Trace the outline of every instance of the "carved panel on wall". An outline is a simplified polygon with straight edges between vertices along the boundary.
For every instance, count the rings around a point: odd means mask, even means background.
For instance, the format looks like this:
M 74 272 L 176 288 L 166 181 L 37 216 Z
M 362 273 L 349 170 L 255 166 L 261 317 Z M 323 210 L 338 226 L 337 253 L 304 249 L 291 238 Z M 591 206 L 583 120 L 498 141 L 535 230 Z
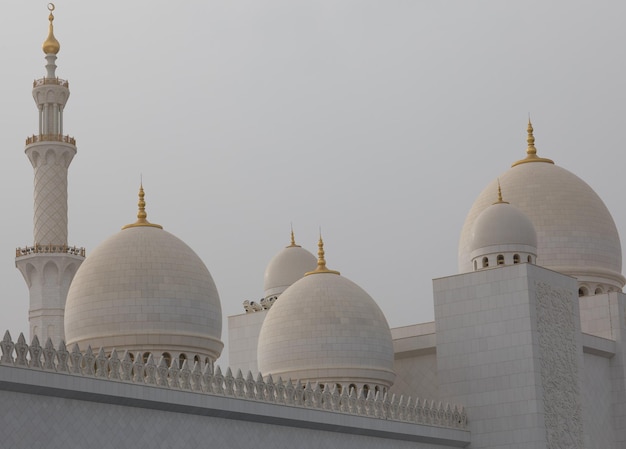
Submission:
M 565 289 L 556 289 L 545 283 L 537 283 L 536 297 L 537 301 L 537 322 L 541 360 L 541 375 L 544 392 L 545 423 L 548 448 L 553 449 L 569 448 L 574 449 L 583 449 L 582 412 L 579 371 L 579 356 L 576 342 L 575 307 L 573 293 Z

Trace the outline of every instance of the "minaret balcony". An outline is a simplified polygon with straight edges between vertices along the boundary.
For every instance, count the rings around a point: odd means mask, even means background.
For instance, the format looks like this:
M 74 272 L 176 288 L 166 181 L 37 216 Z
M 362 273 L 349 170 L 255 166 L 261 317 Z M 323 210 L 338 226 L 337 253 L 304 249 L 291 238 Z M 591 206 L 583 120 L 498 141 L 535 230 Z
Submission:
M 75 146 L 76 142 L 75 138 L 67 135 L 53 134 L 42 134 L 38 135 L 33 135 L 26 138 L 26 146 L 34 143 L 43 142 L 61 142 L 68 143 Z
M 33 84 L 33 88 L 45 85 L 58 85 L 64 87 L 69 88 L 69 82 L 66 80 L 61 79 L 57 77 L 55 78 L 48 78 L 44 77 L 44 78 L 34 80 Z
M 77 256 L 85 257 L 86 251 L 84 247 L 77 247 L 75 246 L 71 247 L 65 244 L 61 245 L 50 244 L 46 245 L 36 244 L 34 245 L 16 249 L 16 258 L 37 254 L 67 254 Z

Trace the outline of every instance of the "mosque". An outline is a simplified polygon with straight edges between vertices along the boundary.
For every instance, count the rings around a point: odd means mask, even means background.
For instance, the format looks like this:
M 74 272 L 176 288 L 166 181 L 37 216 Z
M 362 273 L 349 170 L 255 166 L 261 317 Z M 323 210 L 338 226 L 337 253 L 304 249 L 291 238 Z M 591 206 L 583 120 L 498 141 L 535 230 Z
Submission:
M 203 262 L 187 244 L 148 219 L 144 188 L 140 186 L 137 217 L 91 251 L 68 244 L 67 173 L 77 149 L 75 140 L 64 134 L 63 114 L 69 95 L 69 83 L 55 76 L 60 45 L 53 33 L 53 5 L 49 5 L 49 34 L 43 45 L 47 75 L 33 83 L 33 96 L 39 112 L 39 132 L 26 140 L 25 152 L 34 169 L 34 245 L 17 249 L 15 262 L 29 289 L 29 335 L 14 339 L 7 330 L 0 344 L 0 416 L 6 447 L 64 448 L 87 444 L 99 447 L 227 447 L 456 448 L 580 448 L 617 449 L 626 446 L 626 300 L 618 230 L 607 207 L 589 185 L 548 158 L 539 157 L 529 121 L 526 156 L 488 184 L 471 207 L 460 236 L 457 273 L 434 281 L 435 321 L 390 329 L 384 314 L 370 295 L 327 263 L 321 235 L 316 256 L 297 244 L 292 231 L 290 244 L 273 256 L 265 271 L 263 300 L 243 303 L 242 313 L 228 318 L 230 369 L 215 364 L 223 349 L 221 306 L 215 283 Z

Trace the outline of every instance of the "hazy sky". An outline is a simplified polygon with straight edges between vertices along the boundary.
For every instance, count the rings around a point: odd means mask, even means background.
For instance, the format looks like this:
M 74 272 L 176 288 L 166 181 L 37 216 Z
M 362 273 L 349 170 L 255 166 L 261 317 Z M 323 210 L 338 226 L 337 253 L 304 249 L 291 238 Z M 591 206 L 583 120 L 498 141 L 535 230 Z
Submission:
M 297 242 L 314 253 L 321 225 L 328 265 L 370 292 L 394 327 L 433 320 L 431 279 L 457 273 L 457 243 L 466 213 L 485 185 L 525 155 L 527 116 L 532 115 L 538 152 L 587 181 L 607 204 L 621 233 L 626 232 L 624 157 L 626 1 L 504 1 L 336 0 L 108 1 L 57 0 L 55 34 L 61 44 L 57 74 L 70 82 L 71 96 L 64 114 L 65 133 L 77 138 L 78 153 L 69 170 L 69 243 L 90 250 L 135 219 L 139 177 L 143 174 L 149 220 L 181 238 L 199 254 L 213 275 L 220 294 L 224 316 L 223 340 L 227 340 L 226 316 L 243 313 L 242 300 L 257 300 L 263 295 L 263 273 L 268 260 L 289 242 L 290 222 L 294 227 Z M 14 263 L 15 248 L 32 244 L 32 168 L 23 151 L 25 138 L 37 132 L 37 111 L 31 96 L 32 80 L 46 74 L 41 44 L 48 33 L 46 1 L 3 0 L 1 7 L 0 63 L 0 185 L 2 208 L 0 254 L 0 281 L 3 291 L 0 328 L 27 334 L 28 290 Z

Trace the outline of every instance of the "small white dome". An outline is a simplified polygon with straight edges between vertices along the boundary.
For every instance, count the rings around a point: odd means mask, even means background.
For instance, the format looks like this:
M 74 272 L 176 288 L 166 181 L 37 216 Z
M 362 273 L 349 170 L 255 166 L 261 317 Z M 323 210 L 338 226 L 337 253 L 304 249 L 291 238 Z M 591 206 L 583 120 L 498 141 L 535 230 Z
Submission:
M 215 284 L 206 266 L 190 247 L 173 235 L 146 221 L 144 211 L 143 218 L 106 240 L 89 255 L 78 270 L 69 289 L 65 311 L 65 333 L 68 346 L 78 342 L 80 347 L 104 348 L 107 353 L 113 349 L 155 353 L 157 360 L 164 353 L 197 356 L 203 361 L 208 357 L 212 362 L 218 358 L 223 348 L 221 340 L 222 317 L 220 300 Z
M 327 271 L 324 264 L 322 272 L 317 271 L 299 280 L 286 290 L 268 312 L 261 329 L 258 345 L 258 366 L 261 373 L 306 381 L 347 385 L 352 383 L 362 386 L 389 388 L 393 383 L 395 376 L 393 369 L 394 355 L 391 333 L 386 318 L 374 300 L 359 286 L 334 272 Z
M 314 255 L 305 249 L 296 244 L 292 234 L 292 241 L 290 245 L 283 249 L 271 259 L 266 268 L 264 275 L 264 298 L 280 295 L 290 286 L 295 282 L 303 277 L 305 273 L 313 270 L 316 266 L 316 259 Z
M 495 246 L 507 246 L 511 245 L 520 246 L 524 246 L 536 248 L 537 244 L 537 236 L 533 225 L 529 218 L 518 208 L 510 204 L 503 202 L 497 202 L 483 210 L 474 222 L 470 238 L 470 251 L 473 252 Z

